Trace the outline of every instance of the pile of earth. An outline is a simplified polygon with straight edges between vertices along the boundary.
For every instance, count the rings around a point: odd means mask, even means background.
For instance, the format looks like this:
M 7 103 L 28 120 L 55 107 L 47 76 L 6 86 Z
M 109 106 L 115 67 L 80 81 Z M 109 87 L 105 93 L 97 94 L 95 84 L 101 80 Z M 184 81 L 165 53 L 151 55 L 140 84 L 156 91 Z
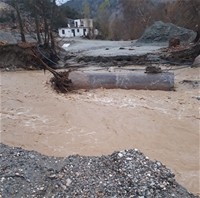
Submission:
M 190 193 L 175 181 L 174 174 L 159 161 L 151 161 L 136 149 L 120 151 L 107 156 L 95 157 L 91 157 L 76 155 L 69 156 L 65 158 L 51 157 L 46 156 L 33 151 L 27 151 L 20 148 L 9 147 L 3 144 L 0 144 L 0 197 L 8 198 L 25 197 L 35 197 L 39 198 L 46 197 L 127 197 L 148 198 L 152 197 L 159 198 L 171 197 L 182 198 L 192 198 L 199 197 Z
M 43 69 L 44 67 L 43 65 L 38 58 L 36 58 L 38 57 L 46 63 L 46 64 L 55 69 L 57 67 L 56 66 L 47 60 L 47 59 L 40 55 L 39 51 L 38 53 L 37 43 L 17 43 L 15 44 L 0 44 L 0 69 L 9 71 L 22 70 L 20 69 L 29 70 L 34 70 Z M 41 48 L 42 53 L 47 57 L 51 57 L 53 51 L 49 48 Z M 33 51 L 37 54 L 37 57 L 36 57 L 33 52 Z
M 175 38 L 179 39 L 181 44 L 184 44 L 192 42 L 195 38 L 196 36 L 196 32 L 193 31 L 182 27 L 177 26 L 171 23 L 164 23 L 161 21 L 156 21 L 153 25 L 147 28 L 141 37 L 137 40 L 136 45 L 162 45 L 167 45 L 169 41 L 171 38 Z
M 43 66 L 39 60 L 33 55 L 33 49 L 41 59 L 47 64 L 53 68 L 56 68 L 56 66 L 50 62 L 43 56 L 38 52 L 36 40 L 35 40 L 29 35 L 25 35 L 26 37 L 26 43 L 19 42 L 20 40 L 20 35 L 19 33 L 15 33 L 7 32 L 0 30 L 0 69 L 13 70 L 19 70 L 23 69 L 28 70 L 42 69 L 44 67 Z M 41 46 L 41 50 L 44 55 L 49 58 L 51 58 L 53 53 L 53 51 L 49 48 Z M 52 60 L 58 60 L 53 57 Z
M 0 67 L 1 69 L 6 68 L 6 70 L 15 70 L 19 68 L 27 69 L 40 69 L 41 67 L 39 63 L 39 62 L 36 61 L 31 50 L 32 49 L 36 49 L 36 47 L 35 45 L 31 45 L 29 44 L 28 46 L 23 44 L 6 44 L 4 45 L 0 45 Z
M 162 48 L 162 52 L 159 55 L 159 57 L 167 61 L 173 62 L 170 64 L 176 64 L 176 63 L 180 64 L 180 65 L 184 63 L 184 64 L 188 64 L 190 65 L 194 62 L 195 58 L 199 56 L 200 54 L 200 41 L 199 43 L 187 45 L 182 45 L 171 48 Z M 196 66 L 197 66 L 197 61 L 195 62 Z

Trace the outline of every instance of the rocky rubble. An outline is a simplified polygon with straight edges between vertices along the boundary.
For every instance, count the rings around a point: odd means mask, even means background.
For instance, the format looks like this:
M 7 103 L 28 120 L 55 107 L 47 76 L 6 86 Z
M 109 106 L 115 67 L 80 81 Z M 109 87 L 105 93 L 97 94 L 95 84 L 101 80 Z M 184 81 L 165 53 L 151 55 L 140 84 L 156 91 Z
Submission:
M 27 151 L 20 148 L 15 148 L 0 144 L 0 197 L 6 198 L 31 197 L 57 197 L 55 198 L 64 197 L 120 197 L 149 198 L 153 197 L 158 198 L 170 197 L 183 198 L 195 198 L 196 196 L 190 193 L 175 181 L 174 174 L 159 161 L 151 161 L 136 149 L 117 152 L 107 156 L 95 157 L 91 157 L 75 155 L 69 156 L 65 158 L 51 157 L 46 156 L 33 151 Z

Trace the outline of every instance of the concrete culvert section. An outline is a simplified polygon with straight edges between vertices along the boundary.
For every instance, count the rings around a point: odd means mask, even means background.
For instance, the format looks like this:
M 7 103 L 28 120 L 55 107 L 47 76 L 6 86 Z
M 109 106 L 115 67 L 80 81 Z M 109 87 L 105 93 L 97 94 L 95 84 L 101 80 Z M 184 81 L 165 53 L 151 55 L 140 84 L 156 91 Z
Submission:
M 114 89 L 120 88 L 121 89 L 131 89 L 142 90 L 140 89 L 147 90 L 160 90 L 171 91 L 174 86 L 174 74 L 168 72 L 164 73 L 152 74 L 147 74 L 143 72 L 71 72 L 68 77 L 72 80 L 73 88 L 76 89 L 95 89 L 99 88 Z

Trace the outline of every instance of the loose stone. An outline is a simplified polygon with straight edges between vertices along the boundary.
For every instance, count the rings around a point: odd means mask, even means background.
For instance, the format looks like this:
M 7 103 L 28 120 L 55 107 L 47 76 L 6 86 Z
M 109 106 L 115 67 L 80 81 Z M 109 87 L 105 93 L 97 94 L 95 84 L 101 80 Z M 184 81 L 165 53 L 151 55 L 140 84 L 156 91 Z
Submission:
M 107 156 L 93 157 L 74 155 L 63 158 L 45 156 L 33 151 L 26 151 L 20 148 L 12 148 L 3 144 L 0 144 L 0 197 L 6 198 L 27 197 L 70 197 L 79 197 L 83 198 L 94 197 L 114 197 L 119 198 L 123 197 L 152 198 L 167 198 L 171 197 L 182 198 L 195 198 L 199 197 L 190 193 L 175 181 L 174 174 L 160 162 L 147 159 L 141 152 L 136 149 L 133 149 L 116 152 Z

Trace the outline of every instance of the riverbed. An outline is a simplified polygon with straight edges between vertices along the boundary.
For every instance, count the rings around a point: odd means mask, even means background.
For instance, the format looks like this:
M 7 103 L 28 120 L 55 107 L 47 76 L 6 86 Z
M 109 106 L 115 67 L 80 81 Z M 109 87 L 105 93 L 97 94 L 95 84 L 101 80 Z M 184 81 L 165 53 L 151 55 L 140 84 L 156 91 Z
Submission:
M 49 73 L 44 74 L 43 71 L 33 71 L 1 72 L 1 142 L 11 146 L 17 146 L 29 150 L 34 150 L 50 156 L 65 156 L 76 154 L 91 156 L 98 156 L 110 154 L 115 151 L 136 148 L 142 152 L 151 159 L 160 161 L 173 171 L 176 176 L 176 180 L 187 189 L 195 194 L 199 193 L 199 175 L 200 171 L 199 162 L 199 100 L 197 99 L 200 95 L 199 90 L 199 68 L 188 68 L 175 71 L 175 91 L 124 90 L 116 89 L 108 90 L 104 89 L 90 90 L 81 90 L 67 94 L 58 94 L 52 90 L 48 80 L 53 76 Z

